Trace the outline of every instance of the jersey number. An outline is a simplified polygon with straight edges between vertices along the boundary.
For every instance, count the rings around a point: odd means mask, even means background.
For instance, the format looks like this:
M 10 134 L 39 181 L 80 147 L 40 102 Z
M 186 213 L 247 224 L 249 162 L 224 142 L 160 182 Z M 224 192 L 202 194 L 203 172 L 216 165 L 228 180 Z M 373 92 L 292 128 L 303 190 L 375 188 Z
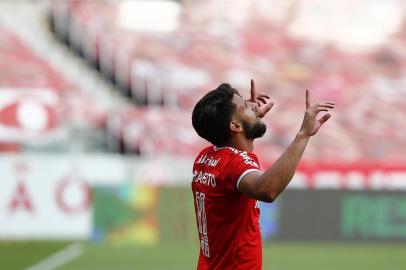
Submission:
M 209 244 L 207 232 L 207 223 L 205 207 L 205 194 L 202 192 L 195 192 L 196 194 L 197 217 L 198 227 L 199 232 L 201 249 L 203 253 L 206 257 L 210 257 L 209 248 Z

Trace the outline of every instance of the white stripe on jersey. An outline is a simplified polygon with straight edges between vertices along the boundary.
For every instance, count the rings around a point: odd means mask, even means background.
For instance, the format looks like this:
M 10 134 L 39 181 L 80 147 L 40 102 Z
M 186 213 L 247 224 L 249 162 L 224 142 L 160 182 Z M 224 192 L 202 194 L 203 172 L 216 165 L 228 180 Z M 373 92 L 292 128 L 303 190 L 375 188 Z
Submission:
M 252 172 L 262 172 L 258 169 L 254 169 L 253 168 L 249 169 L 243 172 L 239 178 L 236 185 L 238 190 L 239 190 L 239 185 L 242 179 L 248 174 Z

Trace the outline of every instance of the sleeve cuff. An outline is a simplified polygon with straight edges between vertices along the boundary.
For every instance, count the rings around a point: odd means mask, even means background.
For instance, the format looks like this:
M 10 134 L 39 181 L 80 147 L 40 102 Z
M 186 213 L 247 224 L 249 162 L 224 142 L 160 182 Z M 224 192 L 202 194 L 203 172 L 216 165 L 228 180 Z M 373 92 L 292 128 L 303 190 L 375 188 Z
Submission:
M 247 170 L 242 173 L 237 181 L 236 186 L 239 191 L 239 186 L 242 179 L 248 174 L 252 172 L 260 172 L 260 170 L 258 169 L 249 169 Z

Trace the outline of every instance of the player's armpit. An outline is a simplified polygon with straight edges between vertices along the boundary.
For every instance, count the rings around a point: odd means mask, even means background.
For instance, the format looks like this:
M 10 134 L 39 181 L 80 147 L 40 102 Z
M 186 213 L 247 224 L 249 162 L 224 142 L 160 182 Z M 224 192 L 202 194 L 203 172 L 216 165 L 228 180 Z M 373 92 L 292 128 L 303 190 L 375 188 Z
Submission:
M 251 198 L 261 201 L 269 203 L 273 201 L 272 196 L 268 191 L 261 189 L 260 180 L 259 180 L 262 173 L 259 171 L 253 171 L 249 173 L 248 173 L 239 180 L 237 187 L 240 192 L 245 195 Z

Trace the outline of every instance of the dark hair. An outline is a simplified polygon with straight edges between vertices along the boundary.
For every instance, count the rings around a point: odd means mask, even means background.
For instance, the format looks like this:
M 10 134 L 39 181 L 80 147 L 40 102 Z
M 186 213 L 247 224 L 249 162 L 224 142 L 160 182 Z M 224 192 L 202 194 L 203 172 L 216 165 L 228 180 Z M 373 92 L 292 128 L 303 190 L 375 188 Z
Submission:
M 231 135 L 229 125 L 231 117 L 237 107 L 232 101 L 233 95 L 235 94 L 240 95 L 236 89 L 232 88 L 230 84 L 224 83 L 214 90 L 211 91 L 201 98 L 195 106 L 192 115 L 192 124 L 198 135 L 203 138 L 212 143 L 213 145 L 222 146 L 228 143 Z

